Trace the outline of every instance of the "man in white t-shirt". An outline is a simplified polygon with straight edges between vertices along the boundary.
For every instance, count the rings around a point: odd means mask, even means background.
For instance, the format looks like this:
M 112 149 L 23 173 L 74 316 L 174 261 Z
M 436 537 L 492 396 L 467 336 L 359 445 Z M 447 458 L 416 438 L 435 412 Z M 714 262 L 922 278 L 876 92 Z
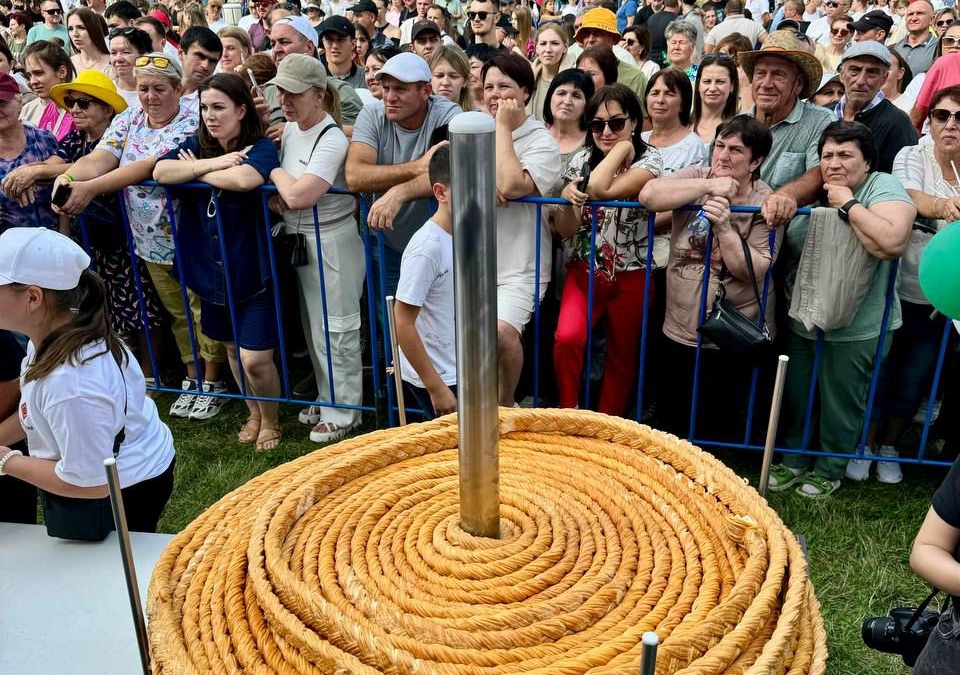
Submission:
M 709 31 L 704 40 L 704 53 L 712 53 L 718 43 L 728 36 L 736 33 L 742 35 L 751 41 L 754 45 L 764 42 L 767 36 L 766 31 L 754 21 L 743 16 L 743 6 L 740 0 L 730 0 L 726 7 L 726 18 Z
M 457 377 L 454 308 L 453 254 L 449 147 L 443 146 L 434 153 L 429 164 L 429 178 L 438 207 L 436 213 L 414 234 L 403 253 L 399 282 L 396 294 L 396 328 L 402 378 L 412 389 L 427 419 L 457 411 L 456 389 Z

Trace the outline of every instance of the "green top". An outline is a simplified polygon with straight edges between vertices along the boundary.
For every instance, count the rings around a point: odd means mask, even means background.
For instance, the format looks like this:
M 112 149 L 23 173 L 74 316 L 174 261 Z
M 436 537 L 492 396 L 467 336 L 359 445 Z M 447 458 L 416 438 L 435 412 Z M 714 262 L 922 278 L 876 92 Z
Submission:
M 63 42 L 63 47 L 68 54 L 72 54 L 72 48 L 67 28 L 61 24 L 55 29 L 51 30 L 41 23 L 33 26 L 28 32 L 26 43 L 28 45 L 41 40 L 45 40 L 49 41 L 56 38 Z
M 848 342 L 872 339 L 879 337 L 892 261 L 885 260 L 879 262 L 875 270 L 869 287 L 852 322 L 845 327 L 829 331 L 825 335 L 825 340 L 831 342 Z M 853 194 L 866 208 L 883 202 L 898 201 L 913 203 L 900 183 L 889 174 L 873 171 Z M 789 263 L 786 288 L 788 302 L 792 298 L 793 284 L 809 225 L 809 216 L 797 216 L 791 221 L 786 234 L 784 252 Z M 895 287 L 887 330 L 894 330 L 902 325 L 899 297 Z M 802 323 L 790 318 L 790 329 L 796 334 L 809 339 L 816 339 L 816 333 L 805 329 Z M 829 206 L 821 203 L 816 206 Z

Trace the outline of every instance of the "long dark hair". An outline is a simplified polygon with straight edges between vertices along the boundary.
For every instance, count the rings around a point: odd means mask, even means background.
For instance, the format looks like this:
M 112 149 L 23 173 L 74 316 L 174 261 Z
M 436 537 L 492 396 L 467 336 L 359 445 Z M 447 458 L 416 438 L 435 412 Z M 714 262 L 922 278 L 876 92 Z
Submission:
M 201 117 L 200 136 L 201 153 L 203 157 L 214 157 L 252 144 L 264 137 L 264 123 L 256 111 L 248 84 L 239 76 L 233 73 L 218 73 L 204 80 L 198 88 L 199 97 L 202 102 L 203 92 L 213 89 L 222 92 L 238 106 L 245 106 L 246 110 L 241 121 L 239 135 L 232 141 L 229 149 L 225 150 L 216 139 L 212 137 Z
M 70 17 L 75 16 L 79 18 L 86 29 L 93 48 L 102 54 L 110 56 L 106 44 L 106 36 L 109 31 L 104 18 L 89 8 L 83 7 L 76 7 L 69 12 L 64 23 L 68 23 Z M 71 39 L 71 46 L 74 51 L 78 51 L 73 44 Z
M 125 363 L 127 355 L 121 340 L 111 328 L 106 303 L 106 292 L 103 280 L 93 270 L 87 269 L 82 272 L 77 286 L 73 289 L 62 291 L 44 289 L 44 293 L 55 309 L 71 317 L 68 321 L 54 330 L 38 345 L 33 363 L 28 366 L 24 375 L 24 382 L 30 382 L 43 378 L 65 363 L 84 363 L 109 352 L 119 364 Z M 105 349 L 78 361 L 78 353 L 86 345 L 99 340 L 104 340 Z M 22 284 L 11 284 L 14 288 L 21 290 L 27 287 Z
M 691 118 L 692 128 L 696 133 L 702 113 L 702 100 L 699 92 L 699 88 L 704 71 L 707 66 L 720 66 L 726 70 L 732 85 L 732 89 L 725 103 L 721 116 L 722 120 L 728 120 L 737 114 L 739 95 L 739 76 L 736 63 L 733 57 L 723 54 L 708 54 L 703 57 L 696 76 L 696 81 L 693 88 L 693 104 Z
M 640 132 L 643 122 L 642 110 L 640 102 L 635 93 L 625 85 L 618 83 L 614 83 L 600 88 L 588 101 L 585 111 L 585 116 L 588 121 L 592 120 L 601 106 L 607 103 L 617 103 L 632 122 L 637 123 L 632 139 L 635 161 L 640 159 L 649 147 L 642 139 Z M 593 169 L 604 159 L 604 153 L 594 144 L 593 134 L 588 131 L 585 141 L 585 147 L 590 150 L 589 164 Z

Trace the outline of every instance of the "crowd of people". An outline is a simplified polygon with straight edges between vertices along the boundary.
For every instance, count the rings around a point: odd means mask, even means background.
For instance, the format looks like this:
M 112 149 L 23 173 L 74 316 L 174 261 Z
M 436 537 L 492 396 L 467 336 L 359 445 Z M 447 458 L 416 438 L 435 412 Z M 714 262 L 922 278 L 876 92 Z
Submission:
M 872 457 L 848 461 L 866 425 L 879 481 L 900 483 L 896 446 L 930 388 L 944 327 L 918 286 L 919 255 L 934 232 L 960 217 L 960 24 L 955 11 L 920 0 L 869 5 L 843 0 L 771 3 L 591 0 L 585 3 L 439 0 L 251 3 L 236 17 L 219 1 L 149 5 L 145 0 L 63 6 L 60 0 L 0 0 L 0 232 L 23 226 L 55 229 L 83 244 L 103 282 L 111 325 L 137 360 L 148 389 L 158 382 L 151 357 L 175 349 L 183 365 L 182 392 L 168 412 L 199 421 L 219 414 L 230 377 L 247 393 L 248 416 L 236 439 L 267 451 L 283 442 L 276 399 L 281 395 L 276 299 L 299 298 L 291 307 L 313 370 L 299 386 L 315 401 L 298 414 L 317 444 L 338 440 L 359 426 L 364 390 L 361 298 L 365 292 L 395 295 L 401 373 L 427 417 L 456 410 L 448 124 L 461 111 L 477 109 L 496 122 L 498 356 L 500 405 L 517 405 L 532 348 L 531 325 L 537 305 L 556 299 L 556 323 L 536 348 L 551 356 L 558 406 L 585 405 L 585 389 L 598 386 L 597 410 L 624 416 L 637 395 L 641 333 L 648 333 L 644 402 L 654 424 L 685 437 L 692 421 L 706 438 L 728 439 L 744 416 L 756 361 L 719 349 L 698 331 L 716 298 L 724 298 L 791 356 L 782 423 L 785 444 L 829 452 L 810 466 L 804 455 L 790 455 L 772 469 L 769 488 L 816 498 L 871 475 Z M 379 288 L 366 288 L 365 232 L 383 234 L 370 256 Z M 880 372 L 873 419 L 864 419 L 873 371 Z M 277 289 L 271 266 L 291 268 L 290 285 Z M 565 205 L 539 208 L 523 197 L 563 197 Z M 818 366 L 812 421 L 807 402 L 815 362 Z M 635 206 L 593 208 L 591 201 L 628 201 Z M 256 188 L 273 186 L 266 210 Z M 699 372 L 701 406 L 691 384 Z

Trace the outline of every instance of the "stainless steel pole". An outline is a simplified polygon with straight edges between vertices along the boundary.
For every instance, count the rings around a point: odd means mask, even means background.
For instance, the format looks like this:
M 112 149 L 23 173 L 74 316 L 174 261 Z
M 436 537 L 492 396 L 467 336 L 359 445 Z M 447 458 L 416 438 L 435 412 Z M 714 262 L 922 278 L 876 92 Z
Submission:
M 466 531 L 478 536 L 499 538 L 498 373 L 496 282 L 497 277 L 496 234 L 495 121 L 487 115 L 477 112 L 466 112 L 455 117 L 449 125 L 452 197 L 458 386 L 460 525 Z
M 121 551 L 121 555 L 140 656 L 144 675 L 150 675 L 149 645 L 133 556 L 125 514 L 119 477 L 115 458 L 111 457 L 104 460 L 104 465 L 107 476 L 108 486 L 117 533 Z
M 394 296 L 388 295 L 385 299 L 387 304 L 388 316 L 388 325 L 392 354 L 392 368 L 395 385 L 399 422 L 402 427 L 406 424 L 405 403 L 399 357 L 399 346 L 397 340 L 395 311 L 396 301 Z
M 659 639 L 657 632 L 647 631 L 642 635 L 642 650 L 641 667 L 640 671 L 641 675 L 655 675 L 657 654 Z
M 781 354 L 778 359 L 778 363 L 775 381 L 762 462 L 758 491 L 761 496 L 765 496 L 777 433 L 782 400 L 784 392 L 785 378 L 789 357 Z

